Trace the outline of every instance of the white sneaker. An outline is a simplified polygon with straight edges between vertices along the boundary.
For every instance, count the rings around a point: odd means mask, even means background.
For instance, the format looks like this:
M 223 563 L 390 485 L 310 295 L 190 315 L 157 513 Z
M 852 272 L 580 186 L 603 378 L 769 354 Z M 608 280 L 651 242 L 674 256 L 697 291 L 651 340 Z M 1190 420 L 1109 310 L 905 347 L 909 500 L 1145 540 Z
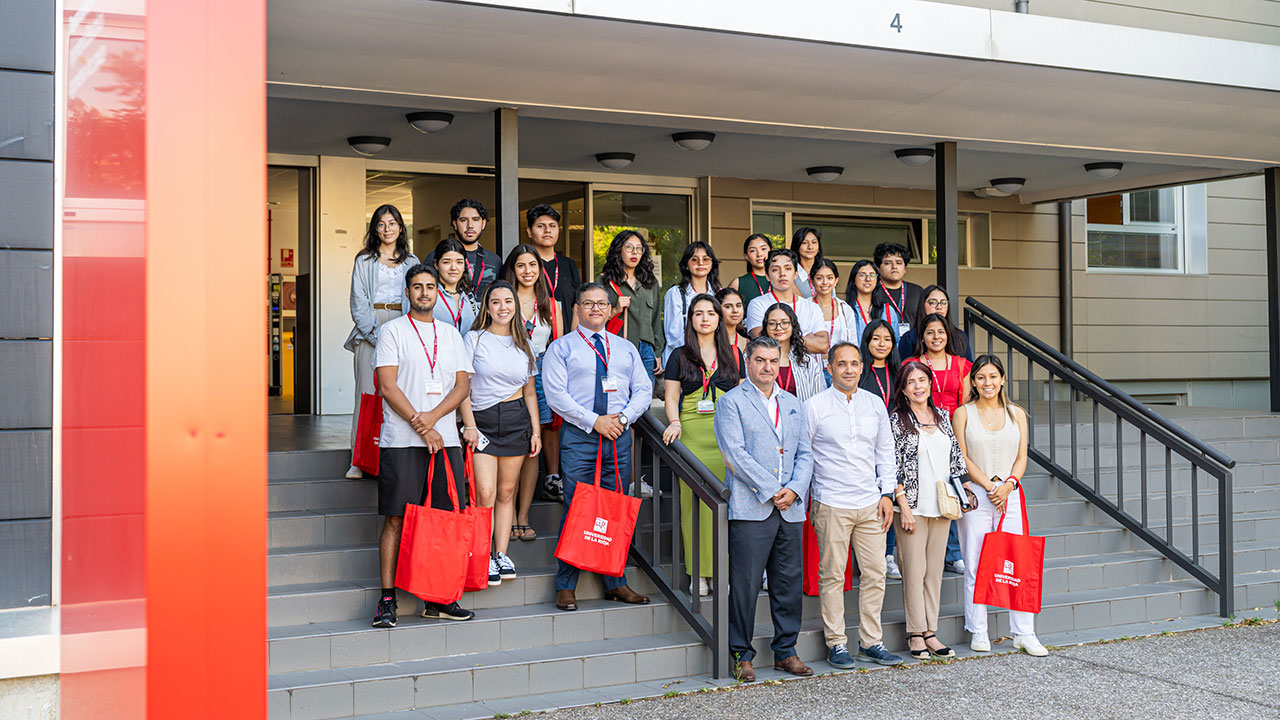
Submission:
M 697 580 L 698 592 L 700 596 L 705 597 L 710 595 L 710 585 L 708 579 L 704 577 L 699 577 Z M 690 587 L 690 592 L 692 595 L 693 581 L 691 578 Z
M 892 579 L 901 579 L 901 572 L 894 555 L 886 555 L 886 577 Z
M 361 479 L 364 477 L 362 469 L 352 465 L 346 473 L 345 476 L 346 479 Z
M 944 567 L 945 571 L 960 575 L 965 574 L 965 564 L 962 558 L 951 563 L 945 563 Z
M 1049 654 L 1047 649 L 1041 644 L 1036 635 L 1032 634 L 1016 635 L 1013 641 L 1013 647 L 1024 651 L 1031 656 L 1040 657 L 1044 657 Z
M 505 553 L 498 552 L 496 558 L 496 563 L 500 578 L 504 580 L 509 579 L 513 579 L 517 577 L 517 572 L 513 562 Z
M 972 633 L 970 645 L 971 650 L 975 652 L 990 652 L 991 648 L 991 644 L 986 631 L 979 633 Z
M 640 482 L 640 488 L 639 497 L 644 498 L 653 498 L 653 487 L 642 478 Z
M 767 591 L 769 586 L 768 585 L 768 580 L 767 569 L 762 576 L 762 590 Z

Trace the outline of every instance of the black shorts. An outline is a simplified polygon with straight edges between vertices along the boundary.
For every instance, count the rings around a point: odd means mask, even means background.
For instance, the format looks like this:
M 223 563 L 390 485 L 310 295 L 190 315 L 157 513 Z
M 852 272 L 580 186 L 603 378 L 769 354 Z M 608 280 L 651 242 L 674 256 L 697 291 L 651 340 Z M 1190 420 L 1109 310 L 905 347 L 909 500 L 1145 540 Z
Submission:
M 406 504 L 425 504 L 428 461 L 431 456 L 425 447 L 408 447 L 404 448 L 380 448 L 380 472 L 378 476 L 378 513 L 385 516 L 404 516 Z M 446 470 L 441 458 L 446 458 L 452 468 L 459 501 L 465 506 L 467 501 L 463 468 L 463 455 L 460 447 L 447 447 L 434 456 L 435 468 L 433 473 L 431 506 L 438 509 L 453 509 L 448 495 Z
M 522 396 L 515 399 L 499 403 L 486 409 L 474 413 L 477 428 L 490 442 L 481 453 L 499 457 L 526 456 L 530 453 L 532 428 L 527 404 Z

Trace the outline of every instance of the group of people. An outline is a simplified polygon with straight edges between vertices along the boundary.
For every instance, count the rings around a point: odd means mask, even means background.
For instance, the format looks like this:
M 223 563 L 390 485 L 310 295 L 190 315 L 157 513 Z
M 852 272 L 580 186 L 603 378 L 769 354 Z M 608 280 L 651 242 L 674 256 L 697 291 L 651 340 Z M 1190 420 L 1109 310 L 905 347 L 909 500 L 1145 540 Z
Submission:
M 503 260 L 479 244 L 488 216 L 482 203 L 465 198 L 450 210 L 455 237 L 441 241 L 422 263 L 412 255 L 400 211 L 388 204 L 375 209 L 352 275 L 351 304 L 357 392 L 383 395 L 379 486 L 381 590 L 373 625 L 388 628 L 396 624 L 394 574 L 405 505 L 415 502 L 452 510 L 447 481 L 424 485 L 428 472 L 444 479 L 447 463 L 462 496 L 464 451 L 473 456 L 476 493 L 468 502 L 493 509 L 489 585 L 517 576 L 509 543 L 537 538 L 528 516 L 535 493 L 570 505 L 578 481 L 628 490 L 632 425 L 649 409 L 659 378 L 667 419 L 663 440 L 681 442 L 729 487 L 730 642 L 739 678 L 754 679 L 752 639 L 756 600 L 766 579 L 775 626 L 774 666 L 797 675 L 812 674 L 794 652 L 801 617 L 802 527 L 808 520 L 819 545 L 818 585 L 830 665 L 849 668 L 855 659 L 892 665 L 903 660 L 884 649 L 880 620 L 886 577 L 901 577 L 910 654 L 915 658 L 954 656 L 936 637 L 943 568 L 964 573 L 966 625 L 974 651 L 990 650 L 986 608 L 972 602 L 981 541 L 1006 509 L 1013 516 L 1004 528 L 1020 528 L 1019 482 L 1027 463 L 1027 416 L 1006 398 L 1004 367 L 995 355 L 973 356 L 944 289 L 905 282 L 909 251 L 891 242 L 877 246 L 873 259 L 855 262 L 844 298 L 836 297 L 840 268 L 824 257 L 818 228 L 797 229 L 790 248 L 774 248 L 765 235 L 751 235 L 743 244 L 749 272 L 722 286 L 715 250 L 705 242 L 690 243 L 679 260 L 680 280 L 662 295 L 649 245 L 639 232 L 625 229 L 613 239 L 597 281 L 583 283 L 575 261 L 557 251 L 561 217 L 551 206 L 537 205 L 526 212 L 528 239 Z M 686 567 L 700 567 L 689 592 L 707 594 L 713 565 L 709 510 L 683 492 L 680 517 Z M 859 644 L 851 653 L 845 635 L 843 592 L 851 559 L 859 575 Z M 578 569 L 560 561 L 555 583 L 557 608 L 575 611 Z M 1043 656 L 1030 614 L 1012 613 L 1015 646 Z M 638 605 L 650 600 L 627 586 L 625 576 L 603 578 L 606 598 Z M 475 614 L 459 605 L 424 604 L 423 617 L 468 621 Z M 703 512 L 701 537 L 693 537 L 693 512 Z

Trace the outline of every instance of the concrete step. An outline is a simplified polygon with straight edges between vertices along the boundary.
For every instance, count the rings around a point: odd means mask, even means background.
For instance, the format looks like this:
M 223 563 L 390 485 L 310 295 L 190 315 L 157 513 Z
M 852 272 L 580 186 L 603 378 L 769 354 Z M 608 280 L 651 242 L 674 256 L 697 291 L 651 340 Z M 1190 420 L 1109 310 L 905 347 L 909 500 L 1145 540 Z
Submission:
M 375 506 L 360 507 L 274 511 L 269 514 L 269 548 L 282 548 L 315 545 L 341 545 L 377 543 L 383 521 Z M 561 503 L 535 502 L 530 507 L 530 524 L 541 533 L 554 533 L 564 512 Z M 337 485 L 335 481 L 314 481 L 316 486 L 305 491 L 311 494 L 325 496 L 326 501 L 336 499 L 327 495 L 348 495 L 352 490 Z M 512 541 L 512 555 L 516 554 L 514 547 L 529 541 Z M 363 483 L 366 481 L 347 481 L 343 483 Z M 290 487 L 296 483 L 284 483 Z
M 273 480 L 321 477 L 342 477 L 350 467 L 351 454 L 350 450 L 314 450 L 279 452 L 268 452 L 268 479 Z
M 268 508 L 270 512 L 303 511 L 318 511 L 345 508 L 360 508 L 375 509 L 377 502 L 377 479 L 346 480 L 339 475 L 335 477 L 321 477 L 306 475 L 272 480 L 268 482 Z

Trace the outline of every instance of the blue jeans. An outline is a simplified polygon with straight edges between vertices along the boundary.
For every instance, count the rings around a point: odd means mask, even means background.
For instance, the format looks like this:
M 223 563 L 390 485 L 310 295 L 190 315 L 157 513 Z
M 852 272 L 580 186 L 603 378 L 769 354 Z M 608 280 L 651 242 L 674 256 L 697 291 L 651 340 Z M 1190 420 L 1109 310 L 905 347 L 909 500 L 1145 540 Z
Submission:
M 655 380 L 654 368 L 656 360 L 654 347 L 649 343 L 645 341 L 640 341 L 637 346 L 646 372 L 651 382 Z
M 952 521 L 948 538 L 945 557 L 945 563 L 952 563 L 962 558 L 961 553 L 956 521 Z M 893 555 L 896 547 L 896 536 L 894 527 L 892 525 L 887 533 L 886 544 L 886 555 Z
M 563 483 L 563 502 L 566 511 L 561 520 L 560 533 L 578 481 L 593 485 L 599 437 L 596 433 L 586 433 L 566 421 L 561 428 L 560 466 Z M 627 493 L 630 474 L 630 452 L 633 438 L 629 430 L 617 439 L 617 459 L 622 485 L 621 491 Z M 601 480 L 603 488 L 616 489 L 613 449 L 606 438 L 601 455 Z M 575 589 L 580 569 L 557 559 L 558 567 L 555 582 L 556 590 Z M 615 577 L 602 576 L 603 585 L 606 592 L 627 585 L 624 571 L 623 575 Z
M 539 423 L 543 426 L 552 422 L 552 413 L 546 400 L 542 380 L 542 371 L 544 355 L 538 357 L 536 363 L 538 373 L 535 377 L 535 385 L 536 395 L 539 413 Z M 534 432 L 538 432 L 537 427 Z

